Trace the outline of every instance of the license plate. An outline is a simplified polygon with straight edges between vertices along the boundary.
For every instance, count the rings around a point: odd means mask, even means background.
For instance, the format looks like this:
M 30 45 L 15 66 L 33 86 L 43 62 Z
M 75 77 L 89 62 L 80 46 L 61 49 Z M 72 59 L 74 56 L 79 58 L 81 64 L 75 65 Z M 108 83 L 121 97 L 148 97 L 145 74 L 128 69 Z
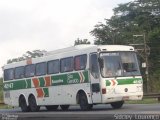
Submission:
M 129 96 L 125 96 L 121 99 L 125 100 L 129 100 Z

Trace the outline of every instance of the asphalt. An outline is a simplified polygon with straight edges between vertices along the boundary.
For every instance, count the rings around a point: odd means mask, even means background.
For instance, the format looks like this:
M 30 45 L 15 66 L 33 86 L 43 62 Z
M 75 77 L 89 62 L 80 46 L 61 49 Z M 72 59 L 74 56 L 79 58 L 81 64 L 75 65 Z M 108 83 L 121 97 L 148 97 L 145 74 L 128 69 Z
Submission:
M 39 112 L 21 112 L 20 108 L 8 109 L 0 109 L 0 118 L 3 120 L 46 120 L 160 120 L 160 104 L 124 104 L 124 106 L 120 109 L 112 109 L 110 105 L 95 105 L 91 111 L 81 111 L 79 106 L 71 106 L 68 111 L 63 111 L 59 108 L 58 110 L 54 111 L 47 111 L 43 106 Z

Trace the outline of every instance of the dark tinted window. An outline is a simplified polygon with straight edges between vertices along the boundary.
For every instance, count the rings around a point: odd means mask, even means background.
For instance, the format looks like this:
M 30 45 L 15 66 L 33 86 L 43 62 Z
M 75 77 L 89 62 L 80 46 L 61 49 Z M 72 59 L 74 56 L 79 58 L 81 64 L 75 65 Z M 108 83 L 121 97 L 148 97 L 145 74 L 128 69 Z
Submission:
M 24 66 L 19 67 L 15 68 L 15 79 L 25 78 L 24 77 Z
M 75 66 L 75 70 L 81 70 L 85 69 L 87 60 L 87 55 L 78 55 L 80 56 L 76 56 L 74 60 L 74 66 L 75 64 L 74 68 Z
M 28 64 L 25 68 L 25 76 L 28 77 L 33 77 L 35 74 L 35 65 L 33 64 L 29 65 Z
M 93 77 L 98 78 L 99 74 L 98 67 L 98 61 L 97 54 L 91 54 L 90 59 L 90 65 L 91 73 Z
M 48 74 L 52 74 L 59 73 L 60 69 L 59 62 L 59 60 L 52 60 L 54 61 L 49 61 L 48 64 Z
M 66 72 L 73 71 L 73 57 L 71 57 L 67 58 L 61 59 L 61 72 Z
M 14 69 L 12 68 L 13 69 L 8 69 L 4 70 L 4 80 L 10 80 L 14 79 Z
M 36 66 L 36 75 L 45 75 L 47 71 L 47 66 L 46 62 L 41 62 L 43 63 L 37 63 Z

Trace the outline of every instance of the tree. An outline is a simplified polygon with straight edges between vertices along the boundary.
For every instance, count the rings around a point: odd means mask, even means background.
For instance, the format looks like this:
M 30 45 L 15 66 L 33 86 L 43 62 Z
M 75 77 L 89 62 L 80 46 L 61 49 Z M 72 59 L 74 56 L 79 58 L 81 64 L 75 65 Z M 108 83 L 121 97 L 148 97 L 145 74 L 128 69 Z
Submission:
M 28 51 L 20 57 L 11 59 L 10 58 L 7 62 L 7 64 L 11 63 L 25 60 L 29 58 L 35 58 L 43 56 L 46 51 L 44 50 L 35 50 L 31 51 Z
M 109 19 L 105 19 L 105 24 L 100 23 L 102 24 L 95 25 L 95 27 L 91 32 L 91 33 L 95 38 L 95 43 L 104 44 L 126 44 L 134 41 L 132 35 L 135 34 L 139 33 L 141 34 L 145 31 L 147 35 L 157 24 L 158 22 L 158 25 L 160 21 L 159 17 L 160 13 L 160 2 L 157 0 L 135 0 L 135 1 L 124 4 L 121 4 L 117 7 L 113 9 L 114 13 L 114 15 Z
M 74 45 L 86 44 L 90 44 L 90 40 L 89 42 L 88 39 L 81 39 L 77 38 L 77 41 L 76 39 Z

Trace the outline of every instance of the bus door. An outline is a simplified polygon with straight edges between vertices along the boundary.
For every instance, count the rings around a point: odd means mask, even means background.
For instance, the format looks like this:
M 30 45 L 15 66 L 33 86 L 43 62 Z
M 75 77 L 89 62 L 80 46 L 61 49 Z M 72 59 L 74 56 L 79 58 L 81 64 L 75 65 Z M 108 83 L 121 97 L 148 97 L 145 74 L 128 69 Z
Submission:
M 96 53 L 92 53 L 91 55 L 90 53 L 90 76 L 91 84 L 92 98 L 93 103 L 101 103 L 101 96 L 100 87 L 100 83 L 99 74 L 100 76 L 98 64 L 97 54 Z

